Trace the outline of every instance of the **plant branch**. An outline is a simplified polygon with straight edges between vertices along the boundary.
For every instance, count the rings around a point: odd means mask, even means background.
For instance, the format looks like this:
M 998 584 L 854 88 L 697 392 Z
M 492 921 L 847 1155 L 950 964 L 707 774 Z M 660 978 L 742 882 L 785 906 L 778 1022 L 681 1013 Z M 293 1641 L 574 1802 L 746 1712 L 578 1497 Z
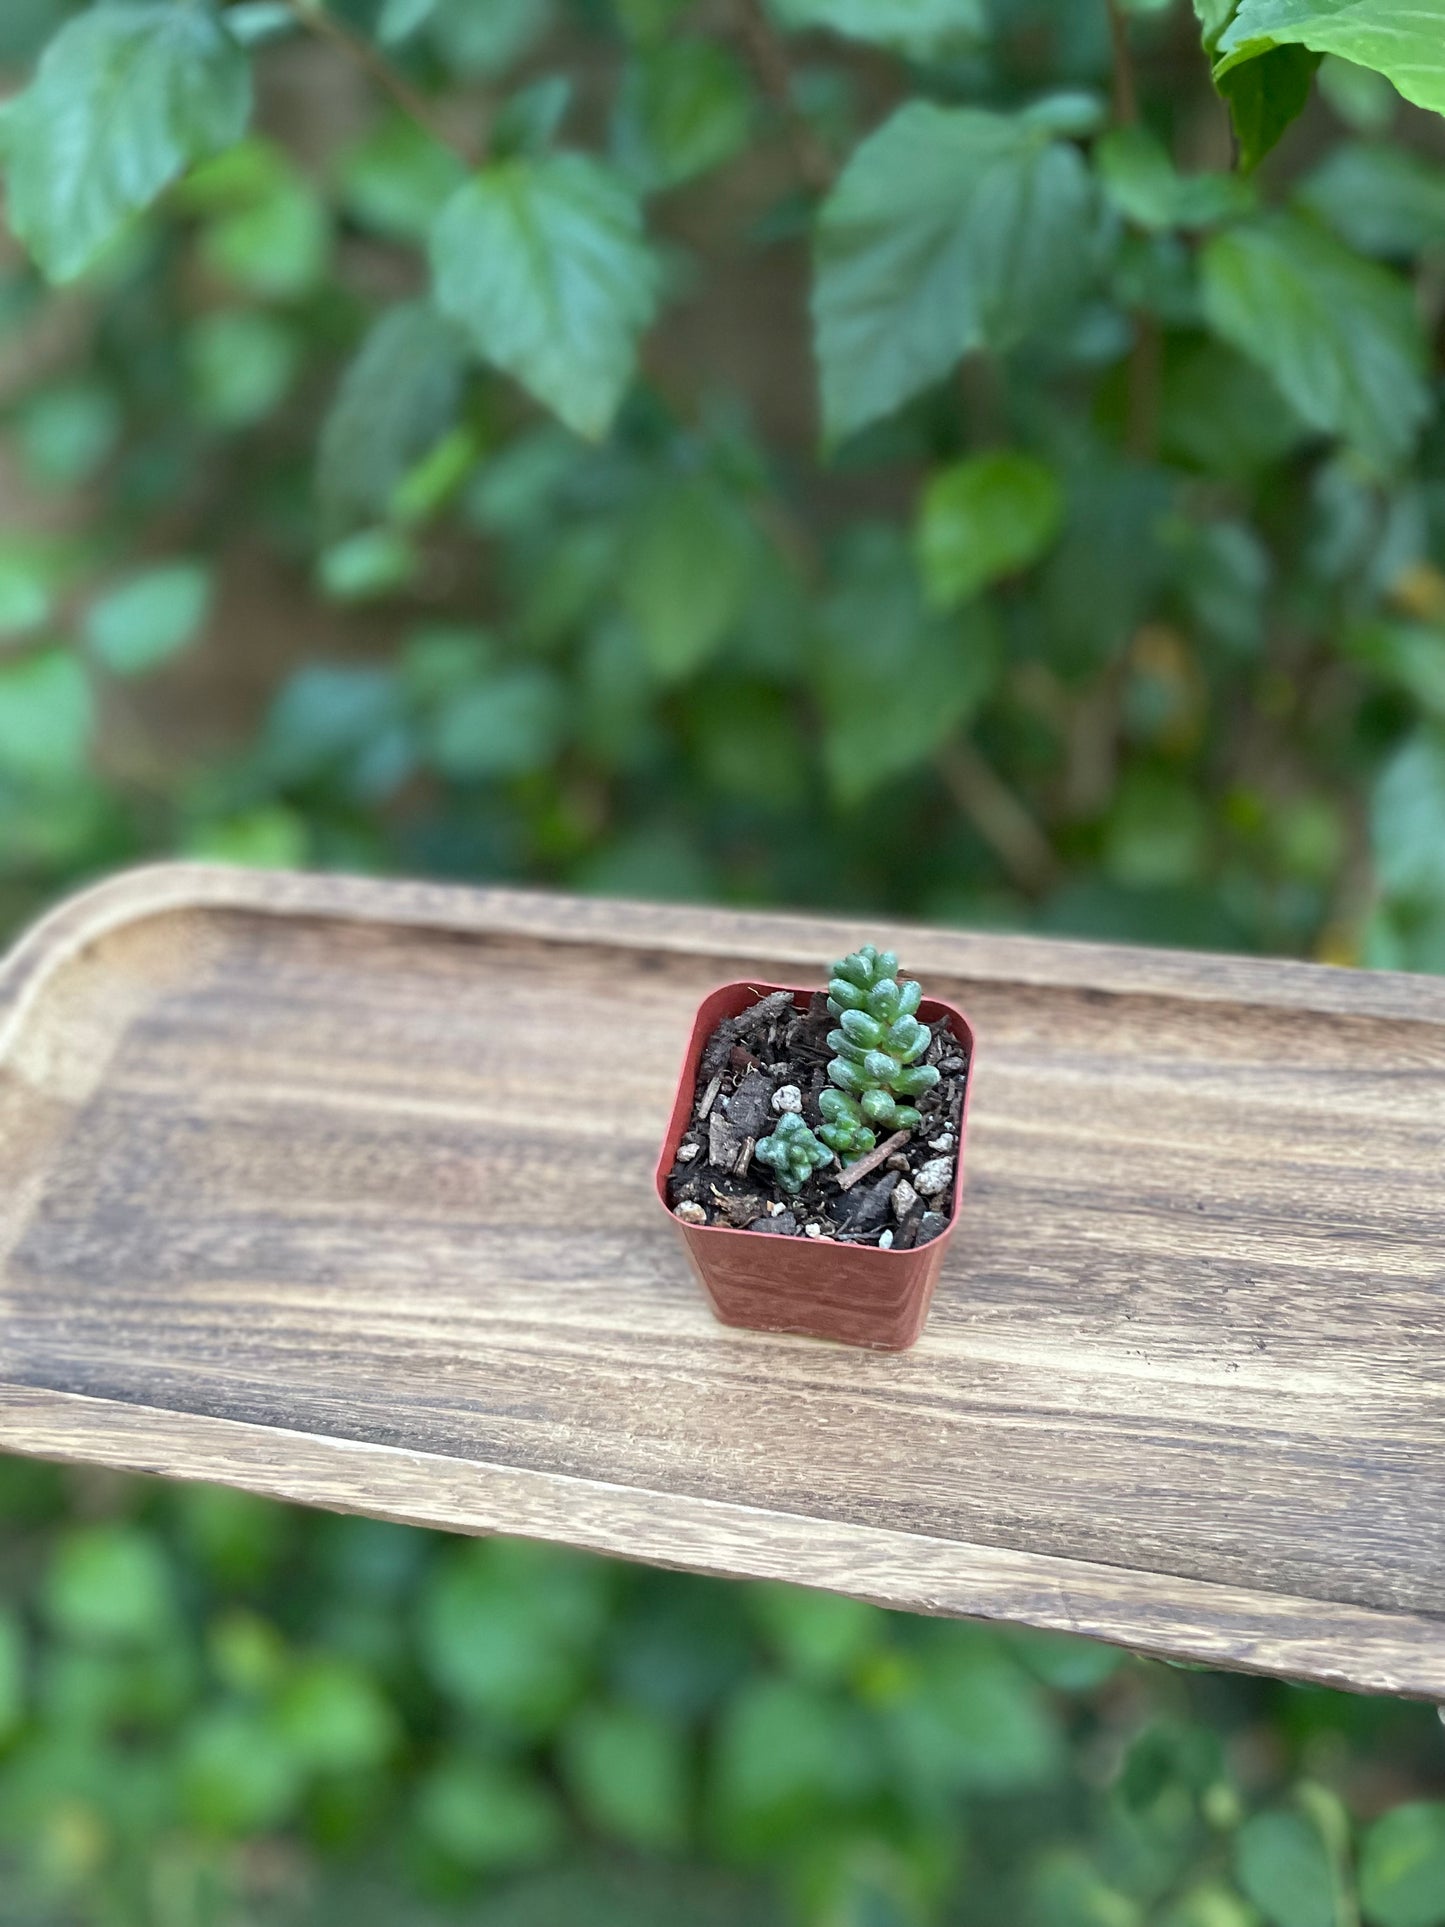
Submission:
M 321 39 L 330 43 L 363 69 L 411 119 L 440 144 L 450 149 L 469 169 L 478 165 L 481 157 L 447 129 L 436 114 L 430 101 L 401 74 L 369 40 L 326 9 L 324 0 L 286 0 L 299 22 Z
M 939 755 L 937 768 L 954 801 L 1001 860 L 1016 884 L 1031 896 L 1040 893 L 1054 883 L 1059 869 L 1053 848 L 1032 815 L 967 739 L 958 739 Z
M 798 106 L 786 47 L 764 10 L 761 0 L 735 0 L 739 36 L 762 93 L 783 120 L 798 170 L 806 186 L 817 195 L 825 194 L 832 184 L 834 169 L 831 159 Z
M 1113 53 L 1113 104 L 1115 121 L 1121 126 L 1134 125 L 1139 120 L 1138 94 L 1132 54 L 1128 37 L 1128 21 L 1120 0 L 1106 0 Z

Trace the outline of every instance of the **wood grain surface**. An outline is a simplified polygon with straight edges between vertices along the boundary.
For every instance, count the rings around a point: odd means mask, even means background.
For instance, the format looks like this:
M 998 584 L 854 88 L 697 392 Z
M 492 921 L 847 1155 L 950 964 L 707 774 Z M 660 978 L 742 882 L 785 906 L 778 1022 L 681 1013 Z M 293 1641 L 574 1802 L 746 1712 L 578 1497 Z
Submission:
M 909 1609 L 1015 1619 L 1180 1657 L 1445 1700 L 1445 981 L 1009 938 L 416 885 L 173 866 L 119 878 L 60 908 L 0 965 L 0 1447 L 230 1483 L 300 1501 L 472 1531 L 516 1531 L 702 1571 L 795 1578 Z M 895 1356 L 728 1329 L 712 1320 L 650 1186 L 691 1012 L 720 979 L 809 977 L 864 937 L 896 947 L 927 988 L 966 1009 L 979 1036 L 964 1212 L 920 1345 Z

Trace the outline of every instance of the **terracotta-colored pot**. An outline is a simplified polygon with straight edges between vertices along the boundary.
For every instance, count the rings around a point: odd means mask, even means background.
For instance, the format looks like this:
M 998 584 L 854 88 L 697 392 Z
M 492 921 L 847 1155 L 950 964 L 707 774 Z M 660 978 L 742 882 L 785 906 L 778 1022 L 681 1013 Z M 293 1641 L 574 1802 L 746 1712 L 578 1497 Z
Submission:
M 733 981 L 712 991 L 697 1011 L 656 1173 L 656 1191 L 681 1239 L 718 1319 L 729 1325 L 818 1337 L 876 1349 L 901 1350 L 915 1343 L 925 1325 L 938 1272 L 958 1218 L 962 1192 L 966 1122 L 973 1079 L 974 1029 L 955 1006 L 925 996 L 917 1015 L 930 1025 L 945 1019 L 971 1060 L 955 1152 L 957 1160 L 953 1200 L 946 1229 L 921 1249 L 902 1250 L 706 1225 L 689 1225 L 673 1215 L 665 1191 L 681 1139 L 692 1123 L 699 1058 L 718 1024 L 778 989 L 789 990 L 798 1009 L 806 1010 L 813 992 L 803 987 Z

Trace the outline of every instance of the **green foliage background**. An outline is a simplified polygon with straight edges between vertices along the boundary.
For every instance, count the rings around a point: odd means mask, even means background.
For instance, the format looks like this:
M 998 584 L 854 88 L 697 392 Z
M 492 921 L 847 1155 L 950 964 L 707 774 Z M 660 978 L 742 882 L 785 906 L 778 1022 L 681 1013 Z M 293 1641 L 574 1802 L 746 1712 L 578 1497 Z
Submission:
M 0 254 L 0 926 L 111 864 L 167 852 L 844 909 L 1445 969 L 1445 0 L 617 0 L 105 0 L 7 0 L 0 21 L 8 243 Z M 907 1620 L 799 1593 L 715 1584 L 10 1465 L 0 1495 L 0 1919 L 169 1927 L 257 1921 L 739 1922 L 841 1927 L 1440 1927 L 1445 1920 L 1442 1735 L 1432 1712 L 1152 1667 L 1072 1644 Z

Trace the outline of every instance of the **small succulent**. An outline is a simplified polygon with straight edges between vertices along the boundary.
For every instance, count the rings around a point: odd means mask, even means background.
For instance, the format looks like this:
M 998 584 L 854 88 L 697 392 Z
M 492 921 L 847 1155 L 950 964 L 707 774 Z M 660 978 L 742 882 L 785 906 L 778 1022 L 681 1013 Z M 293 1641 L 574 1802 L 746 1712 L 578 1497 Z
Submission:
M 773 1133 L 756 1144 L 754 1155 L 757 1160 L 773 1168 L 779 1186 L 790 1194 L 797 1194 L 815 1170 L 832 1162 L 832 1151 L 821 1144 L 800 1113 L 786 1111 L 779 1118 Z
M 819 1107 L 824 1119 L 818 1135 L 846 1164 L 863 1156 L 877 1144 L 875 1125 L 889 1130 L 912 1129 L 921 1121 L 917 1109 L 896 1100 L 919 1096 L 939 1082 L 939 1070 L 919 1062 L 931 1044 L 931 1030 L 916 1017 L 922 993 L 916 980 L 896 981 L 897 955 L 868 945 L 833 965 L 829 985 L 829 1009 L 839 1018 L 839 1027 L 828 1034 L 828 1046 L 837 1053 L 827 1068 L 832 1087 L 820 1093 Z

